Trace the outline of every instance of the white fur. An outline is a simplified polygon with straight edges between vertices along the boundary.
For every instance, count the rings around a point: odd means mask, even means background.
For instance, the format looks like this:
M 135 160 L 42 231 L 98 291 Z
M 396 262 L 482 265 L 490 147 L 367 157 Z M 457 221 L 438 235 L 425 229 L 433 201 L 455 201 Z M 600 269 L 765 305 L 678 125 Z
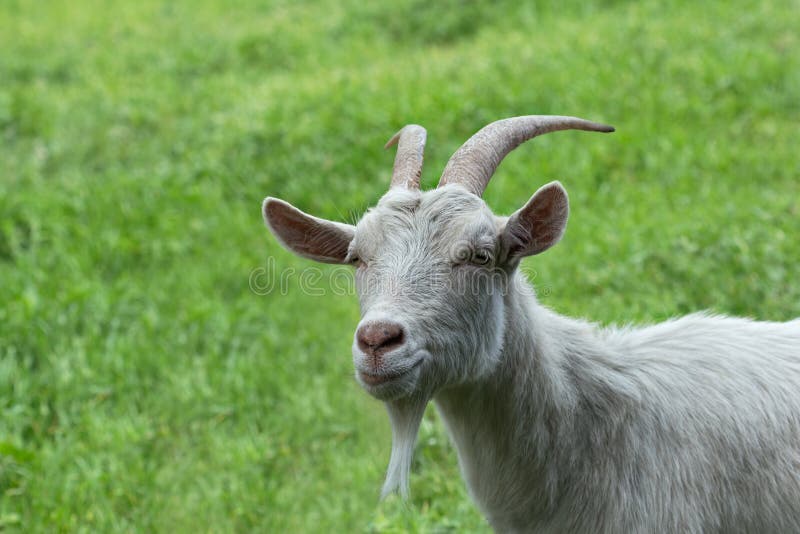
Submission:
M 506 297 L 507 326 L 500 364 L 492 378 L 438 392 L 435 402 L 454 441 L 471 494 L 497 532 L 800 532 L 800 321 L 769 323 L 697 314 L 642 329 L 605 330 L 555 314 L 514 290 Z

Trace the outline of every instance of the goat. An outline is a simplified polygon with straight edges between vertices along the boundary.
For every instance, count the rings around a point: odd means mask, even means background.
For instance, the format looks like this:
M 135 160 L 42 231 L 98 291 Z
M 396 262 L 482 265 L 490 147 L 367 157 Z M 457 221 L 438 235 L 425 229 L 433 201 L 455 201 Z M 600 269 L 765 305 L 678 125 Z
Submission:
M 421 193 L 419 186 L 426 132 L 420 125 L 406 125 L 386 145 L 398 144 L 390 189 L 356 226 L 327 221 L 306 214 L 282 200 L 267 197 L 262 205 L 265 222 L 283 246 L 303 257 L 326 263 L 353 264 L 362 317 L 352 347 L 356 379 L 369 394 L 385 402 L 391 424 L 393 443 L 383 495 L 396 490 L 407 495 L 409 470 L 420 421 L 428 401 L 433 400 L 454 443 L 469 493 L 496 532 L 800 532 L 800 318 L 786 323 L 762 322 L 700 313 L 641 328 L 605 328 L 559 315 L 541 305 L 518 268 L 523 257 L 539 254 L 561 240 L 569 212 L 567 193 L 558 181 L 543 186 L 511 217 L 496 217 L 480 197 L 500 162 L 514 148 L 539 134 L 568 129 L 613 132 L 609 126 L 565 116 L 525 116 L 496 121 L 477 132 L 449 159 L 436 189 Z

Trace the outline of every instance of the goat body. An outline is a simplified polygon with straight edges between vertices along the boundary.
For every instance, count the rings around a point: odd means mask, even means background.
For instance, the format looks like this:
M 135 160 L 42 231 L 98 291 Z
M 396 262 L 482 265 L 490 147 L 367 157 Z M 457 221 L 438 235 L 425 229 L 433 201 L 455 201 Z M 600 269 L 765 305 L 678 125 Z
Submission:
M 434 400 L 457 448 L 460 466 L 472 496 L 497 532 L 800 532 L 800 321 L 773 323 L 697 314 L 640 329 L 605 330 L 552 313 L 524 291 L 511 290 L 506 297 L 506 330 L 500 363 L 492 375 L 481 381 L 441 390 Z
M 539 134 L 568 129 L 610 132 L 613 128 L 571 117 L 531 116 L 500 120 L 481 129 L 452 156 L 436 190 L 418 190 L 426 130 L 409 124 L 387 144 L 399 143 L 390 190 L 354 227 L 310 216 L 279 199 L 267 198 L 262 206 L 266 223 L 286 249 L 316 261 L 354 265 L 362 316 L 352 347 L 357 381 L 372 395 L 386 403 L 394 438 L 384 491 L 407 493 L 410 464 L 419 426 L 427 403 L 433 399 L 453 440 L 470 494 L 497 532 L 661 533 L 666 532 L 800 532 L 800 320 L 776 323 L 698 314 L 643 328 L 604 329 L 557 315 L 541 305 L 517 268 L 522 258 L 541 253 L 558 242 L 565 230 L 569 211 L 567 193 L 557 181 L 543 186 L 511 217 L 496 217 L 480 197 L 503 157 L 519 144 Z

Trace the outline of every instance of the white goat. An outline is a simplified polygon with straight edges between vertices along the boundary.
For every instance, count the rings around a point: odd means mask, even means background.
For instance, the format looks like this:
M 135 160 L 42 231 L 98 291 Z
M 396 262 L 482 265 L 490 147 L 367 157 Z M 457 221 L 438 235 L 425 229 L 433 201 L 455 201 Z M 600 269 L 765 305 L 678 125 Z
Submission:
M 371 395 L 386 402 L 392 426 L 393 444 L 384 493 L 399 489 L 406 494 L 409 467 L 421 417 L 428 401 L 433 398 L 453 440 L 470 493 L 495 530 L 505 532 L 655 533 L 670 532 L 800 532 L 800 319 L 781 324 L 698 314 L 639 329 L 606 329 L 558 315 L 537 303 L 534 293 L 517 268 L 523 257 L 543 252 L 562 237 L 568 216 L 567 193 L 557 181 L 540 188 L 522 208 L 509 217 L 495 217 L 480 197 L 501 159 L 519 144 L 539 134 L 567 129 L 611 132 L 613 128 L 571 117 L 529 116 L 496 121 L 479 131 L 452 156 L 435 191 L 419 192 L 425 129 L 407 125 L 389 143 L 399 142 L 390 191 L 354 226 L 317 219 L 278 199 L 267 198 L 263 205 L 264 220 L 281 243 L 296 254 L 322 262 L 353 264 L 362 313 L 352 349 L 357 379 Z

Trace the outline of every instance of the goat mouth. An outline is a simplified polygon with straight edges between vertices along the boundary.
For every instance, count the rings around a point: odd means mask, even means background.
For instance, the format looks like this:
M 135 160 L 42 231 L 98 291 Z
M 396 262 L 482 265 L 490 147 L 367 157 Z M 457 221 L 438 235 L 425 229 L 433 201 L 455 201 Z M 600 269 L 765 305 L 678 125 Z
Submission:
M 394 372 L 379 374 L 371 374 L 363 371 L 359 371 L 359 376 L 362 382 L 370 386 L 379 386 L 399 379 L 409 374 L 423 362 L 422 357 L 410 366 L 402 370 Z

